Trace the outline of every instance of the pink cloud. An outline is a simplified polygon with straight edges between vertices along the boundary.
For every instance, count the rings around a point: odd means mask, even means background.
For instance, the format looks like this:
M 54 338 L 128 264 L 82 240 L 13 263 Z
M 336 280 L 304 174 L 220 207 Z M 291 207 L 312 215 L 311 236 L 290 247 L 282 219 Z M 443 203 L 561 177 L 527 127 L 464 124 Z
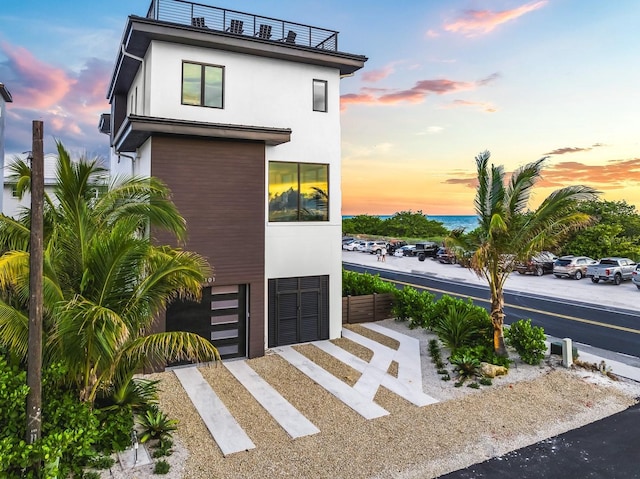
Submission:
M 110 110 L 106 97 L 107 83 L 110 77 L 111 67 L 110 63 L 94 58 L 87 59 L 83 67 L 79 72 L 69 71 L 47 63 L 37 58 L 25 48 L 11 45 L 5 42 L 0 44 L 0 49 L 8 59 L 0 64 L 0 77 L 4 78 L 4 83 L 11 92 L 14 101 L 7 106 L 8 118 L 6 124 L 6 153 L 30 150 L 31 120 L 38 119 L 44 121 L 45 141 L 45 149 L 52 150 L 52 137 L 59 139 L 68 147 L 107 152 L 108 138 L 97 131 L 97 124 L 99 115 Z
M 546 155 L 561 155 L 571 153 L 575 153 L 589 151 L 595 148 L 605 146 L 600 143 L 596 143 L 589 147 L 566 147 L 558 148 L 543 154 Z
M 483 102 L 477 102 L 457 99 L 452 102 L 447 106 L 443 107 L 444 108 L 469 107 L 476 107 L 483 111 L 491 113 L 498 111 L 494 106 L 489 103 Z
M 526 14 L 541 8 L 545 6 L 548 2 L 547 0 L 541 0 L 528 3 L 517 8 L 509 10 L 498 11 L 482 10 L 466 10 L 463 15 L 454 21 L 444 25 L 444 29 L 449 32 L 458 33 L 468 36 L 475 36 L 489 33 L 494 30 L 497 26 L 516 19 Z
M 493 73 L 486 78 L 473 82 L 458 81 L 447 79 L 432 79 L 419 81 L 411 88 L 403 90 L 395 90 L 380 88 L 362 88 L 359 94 L 342 95 L 342 100 L 341 109 L 344 111 L 349 103 L 371 104 L 373 105 L 378 104 L 389 105 L 403 102 L 415 104 L 423 102 L 429 94 L 441 95 L 468 90 L 473 90 L 480 86 L 484 86 L 498 79 L 500 75 L 497 73 Z
M 8 58 L 8 68 L 14 71 L 16 75 L 21 81 L 11 87 L 12 96 L 15 103 L 31 108 L 47 108 L 59 101 L 69 92 L 75 82 L 61 69 L 53 67 L 35 58 L 29 51 L 22 47 L 15 47 L 3 41 L 0 45 L 0 49 Z
M 368 82 L 374 83 L 379 81 L 389 76 L 395 71 L 392 65 L 388 65 L 380 69 L 364 72 L 362 76 L 363 81 Z

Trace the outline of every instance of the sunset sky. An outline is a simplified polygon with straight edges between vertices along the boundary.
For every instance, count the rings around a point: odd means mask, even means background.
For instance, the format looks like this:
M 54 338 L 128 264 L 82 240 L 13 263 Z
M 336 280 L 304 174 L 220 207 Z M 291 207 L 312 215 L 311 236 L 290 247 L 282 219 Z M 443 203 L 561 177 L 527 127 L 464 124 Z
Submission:
M 507 171 L 548 154 L 542 187 L 536 189 L 533 206 L 555 188 L 580 183 L 601 189 L 604 199 L 623 200 L 640 207 L 640 37 L 638 30 L 640 3 L 636 0 L 451 0 L 443 1 L 313 0 L 199 0 L 207 4 L 339 31 L 339 50 L 369 57 L 364 69 L 342 81 L 343 214 L 389 214 L 406 209 L 431 214 L 473 214 L 475 155 L 489 149 L 494 163 L 504 165 Z M 45 123 L 45 153 L 53 150 L 53 138 L 60 139 L 71 151 L 108 156 L 108 138 L 97 131 L 99 114 L 110 111 L 105 94 L 127 15 L 146 15 L 149 0 L 112 0 L 101 2 L 18 0 L 5 2 L 0 10 L 0 80 L 14 96 L 6 118 L 6 159 L 31 148 L 31 120 L 40 119 Z

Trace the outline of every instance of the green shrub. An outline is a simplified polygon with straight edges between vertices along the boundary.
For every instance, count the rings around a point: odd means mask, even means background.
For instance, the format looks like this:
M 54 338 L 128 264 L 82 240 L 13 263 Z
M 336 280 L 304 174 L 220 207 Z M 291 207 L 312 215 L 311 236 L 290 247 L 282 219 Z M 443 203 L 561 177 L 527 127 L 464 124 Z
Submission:
M 467 346 L 457 349 L 456 353 L 462 353 L 473 357 L 482 362 L 486 362 L 494 365 L 503 366 L 508 369 L 510 366 L 512 361 L 508 357 L 504 357 L 496 355 L 492 345 L 490 346 L 485 344 L 471 347 Z
M 28 391 L 25 371 L 14 365 L 9 365 L 5 358 L 0 358 L 0 467 L 1 477 L 9 479 L 18 478 L 43 478 L 66 477 L 72 474 L 82 474 L 82 468 L 95 453 L 93 445 L 98 435 L 98 423 L 87 404 L 79 402 L 76 392 L 68 389 L 60 379 L 67 373 L 58 363 L 43 370 L 42 395 L 42 420 L 41 439 L 32 444 L 24 442 L 26 422 L 26 398 Z
M 547 349 L 545 342 L 546 336 L 542 327 L 532 326 L 530 319 L 515 321 L 509 328 L 505 328 L 504 336 L 507 343 L 515 348 L 521 358 L 525 363 L 533 365 L 538 365 L 544 358 Z
M 167 474 L 169 471 L 171 466 L 170 465 L 167 461 L 163 460 L 156 462 L 153 473 L 155 474 L 162 475 Z
M 393 293 L 396 291 L 396 287 L 391 283 L 380 279 L 379 275 L 373 275 L 366 273 L 359 273 L 342 269 L 342 296 L 345 297 L 350 295 L 353 296 L 367 295 L 377 293 Z
M 433 330 L 438 336 L 441 342 L 454 353 L 458 349 L 465 346 L 486 345 L 488 338 L 486 328 L 490 322 L 487 312 L 483 309 L 474 306 L 464 302 L 460 302 L 449 305 L 448 310 L 434 323 Z
M 481 385 L 490 386 L 492 385 L 492 379 L 490 378 L 484 377 L 480 379 L 479 382 Z
M 139 423 L 142 427 L 143 431 L 139 442 L 144 443 L 151 439 L 163 440 L 171 437 L 171 433 L 177 429 L 178 420 L 173 420 L 168 418 L 165 413 L 156 407 L 150 407 L 139 419 Z
M 418 327 L 429 328 L 428 318 L 432 316 L 431 312 L 434 302 L 435 296 L 427 291 L 419 291 L 411 287 L 405 287 L 395 291 L 395 297 L 393 307 L 393 313 L 396 319 L 403 321 L 409 321 L 409 327 L 413 329 Z
M 83 478 L 81 479 L 100 479 L 101 475 L 97 472 L 93 471 L 87 471 L 89 472 L 84 472 L 81 477 Z
M 130 405 L 123 405 L 118 407 L 113 406 L 95 410 L 94 413 L 100 424 L 100 433 L 96 445 L 96 449 L 101 452 L 123 451 L 131 445 L 131 435 L 134 425 L 133 413 Z
M 483 307 L 475 305 L 469 297 L 465 300 L 452 297 L 448 295 L 442 295 L 433 305 L 430 312 L 431 317 L 426 320 L 434 328 L 441 320 L 445 319 L 451 309 L 459 311 L 469 311 L 471 315 L 477 323 L 478 329 L 478 335 L 479 343 L 484 344 L 492 344 L 493 333 L 493 329 L 490 317 L 486 310 Z
M 88 465 L 96 469 L 104 470 L 111 468 L 115 464 L 115 460 L 110 456 L 102 455 L 104 456 L 98 456 L 91 459 L 88 463 Z

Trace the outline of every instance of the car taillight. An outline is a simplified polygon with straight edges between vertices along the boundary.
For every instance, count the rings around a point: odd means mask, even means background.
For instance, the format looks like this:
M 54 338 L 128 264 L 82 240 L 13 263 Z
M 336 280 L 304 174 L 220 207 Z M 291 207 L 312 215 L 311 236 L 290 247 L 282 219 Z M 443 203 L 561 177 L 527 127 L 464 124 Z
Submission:
M 605 275 L 608 276 L 610 275 L 610 271 L 612 271 L 610 269 L 606 269 L 605 271 Z

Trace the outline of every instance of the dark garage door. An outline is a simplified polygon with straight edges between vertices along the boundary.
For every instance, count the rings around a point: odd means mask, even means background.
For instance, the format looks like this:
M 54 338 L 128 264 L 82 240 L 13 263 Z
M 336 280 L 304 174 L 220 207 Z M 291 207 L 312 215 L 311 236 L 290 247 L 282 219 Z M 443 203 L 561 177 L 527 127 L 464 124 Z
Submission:
M 269 335 L 269 347 L 319 340 L 329 338 L 328 297 L 329 276 L 315 276 L 311 277 L 301 277 L 270 279 L 268 287 Z

